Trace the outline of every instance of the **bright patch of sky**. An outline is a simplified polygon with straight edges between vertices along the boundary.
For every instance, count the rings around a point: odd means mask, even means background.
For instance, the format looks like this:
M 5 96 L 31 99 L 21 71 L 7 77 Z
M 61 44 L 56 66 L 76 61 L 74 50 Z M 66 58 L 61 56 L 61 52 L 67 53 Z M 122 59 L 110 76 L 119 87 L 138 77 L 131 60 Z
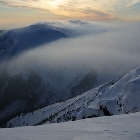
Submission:
M 0 17 L 3 24 L 5 19 L 11 21 L 9 17 L 5 18 L 5 13 L 6 13 L 11 17 L 14 15 L 17 16 L 17 13 L 25 16 L 24 21 L 25 23 L 25 20 L 29 22 L 34 21 L 42 20 L 63 19 L 79 19 L 99 21 L 104 20 L 117 20 L 121 19 L 126 20 L 140 20 L 140 0 L 87 0 L 44 0 L 25 0 L 27 1 L 19 0 L 0 0 Z M 12 21 L 16 21 L 11 23 L 13 23 L 18 22 L 13 17 Z M 5 7 L 9 7 L 6 10 L 5 9 Z M 15 7 L 11 9 L 10 7 Z M 6 12 L 3 12 L 5 10 Z M 31 16 L 28 15 L 33 15 Z

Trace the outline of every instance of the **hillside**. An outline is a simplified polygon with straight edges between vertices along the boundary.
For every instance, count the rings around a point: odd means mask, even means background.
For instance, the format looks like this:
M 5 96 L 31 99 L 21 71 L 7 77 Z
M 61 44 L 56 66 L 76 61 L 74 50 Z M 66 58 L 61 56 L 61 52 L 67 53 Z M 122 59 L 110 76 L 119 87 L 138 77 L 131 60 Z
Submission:
M 54 123 L 63 122 L 71 120 L 77 120 L 87 118 L 116 115 L 133 113 L 138 112 L 140 111 L 140 101 L 139 103 L 140 95 L 140 67 L 131 71 L 122 78 L 116 81 L 111 81 L 91 90 L 84 93 L 83 94 L 71 99 L 67 100 L 66 101 L 54 104 L 51 105 L 33 112 L 24 114 L 24 113 L 9 121 L 4 127 L 12 127 L 23 126 L 32 125 L 30 126 L 50 123 Z
M 84 64 L 79 64 L 78 68 L 72 63 L 60 64 L 56 62 L 53 66 L 50 59 L 47 59 L 42 56 L 40 52 L 43 44 L 45 44 L 45 48 L 47 48 L 49 43 L 50 43 L 63 38 L 64 39 L 74 37 L 79 34 L 70 29 L 64 27 L 58 27 L 52 24 L 43 23 L 41 24 L 37 24 L 31 25 L 27 27 L 15 29 L 10 30 L 5 32 L 0 38 L 0 100 L 0 125 L 3 124 L 12 118 L 15 117 L 21 113 L 26 113 L 48 105 L 68 99 L 76 96 L 88 90 L 93 88 L 97 82 L 98 75 L 97 75 L 96 71 L 89 67 Z M 28 57 L 32 56 L 32 52 L 37 49 L 37 57 L 28 59 Z M 42 57 L 44 58 L 45 64 L 39 59 Z M 49 53 L 45 52 L 45 55 L 49 55 Z
M 6 60 L 10 58 L 18 55 L 23 52 L 34 48 L 50 42 L 58 40 L 58 39 L 71 37 L 71 32 L 68 28 L 67 30 L 63 28 L 59 28 L 54 26 L 48 25 L 44 23 L 45 24 L 39 24 L 29 25 L 31 26 L 15 29 L 14 29 L 7 31 L 1 36 L 0 37 L 0 61 Z

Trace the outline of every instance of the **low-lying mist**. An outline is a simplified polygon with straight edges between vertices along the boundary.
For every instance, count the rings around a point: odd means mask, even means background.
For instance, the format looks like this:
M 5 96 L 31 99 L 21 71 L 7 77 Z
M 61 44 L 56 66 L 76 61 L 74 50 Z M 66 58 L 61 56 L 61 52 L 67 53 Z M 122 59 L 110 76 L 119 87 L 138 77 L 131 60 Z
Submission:
M 30 50 L 25 52 L 11 60 L 5 63 L 8 64 L 8 70 L 9 74 L 16 74 L 22 72 L 26 72 L 30 70 L 39 69 L 44 69 L 47 67 L 51 67 L 55 69 L 61 69 L 62 66 L 66 67 L 70 70 L 67 71 L 68 74 L 73 73 L 84 67 L 92 68 L 96 70 L 98 74 L 100 83 L 122 76 L 128 72 L 132 69 L 140 66 L 140 33 L 139 26 L 140 28 L 140 23 L 115 23 L 107 24 L 96 23 L 96 25 L 91 23 L 90 24 L 74 25 L 76 23 L 70 22 L 67 24 L 61 24 L 58 26 L 65 26 L 65 28 L 73 29 L 77 32 L 85 32 L 85 34 L 81 36 L 73 38 L 61 39 L 52 43 L 41 46 L 39 46 L 35 49 Z

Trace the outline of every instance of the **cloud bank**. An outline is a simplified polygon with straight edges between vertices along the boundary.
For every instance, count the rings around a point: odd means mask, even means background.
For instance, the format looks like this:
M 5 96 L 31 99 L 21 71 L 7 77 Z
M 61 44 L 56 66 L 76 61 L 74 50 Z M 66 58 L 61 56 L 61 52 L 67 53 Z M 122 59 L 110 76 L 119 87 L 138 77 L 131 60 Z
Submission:
M 76 38 L 64 39 L 46 45 L 40 46 L 36 49 L 25 52 L 21 55 L 17 57 L 9 62 L 9 67 L 8 69 L 9 73 L 14 74 L 30 70 L 37 69 L 45 69 L 50 66 L 56 69 L 60 69 L 63 66 L 69 68 L 69 71 L 73 72 L 77 71 L 83 67 L 86 67 L 96 69 L 99 76 L 100 82 L 101 83 L 123 75 L 130 71 L 132 69 L 140 66 L 140 38 L 139 40 L 140 32 L 139 30 L 140 24 L 138 21 L 137 23 L 119 24 L 106 24 L 106 25 L 98 23 L 99 27 L 106 29 L 106 32 L 99 32 L 98 34 L 93 31 L 91 34 L 87 29 L 89 26 L 90 30 L 92 25 L 97 31 L 98 27 L 96 22 L 96 24 L 85 24 L 76 29 L 78 30 L 87 30 L 85 35 Z M 64 27 L 71 27 L 69 28 L 75 27 L 71 22 Z M 59 25 L 62 26 L 62 24 Z
M 42 11 L 46 11 L 54 14 L 66 16 L 72 18 L 79 18 L 83 19 L 88 18 L 86 19 L 106 20 L 115 19 L 114 15 L 115 11 L 119 9 L 124 9 L 129 8 L 134 5 L 140 2 L 140 0 L 99 0 L 87 0 L 89 1 L 83 0 L 45 0 L 47 1 L 41 0 L 28 0 L 24 1 L 20 0 L 0 0 L 0 5 L 2 5 L 18 7 L 28 8 Z

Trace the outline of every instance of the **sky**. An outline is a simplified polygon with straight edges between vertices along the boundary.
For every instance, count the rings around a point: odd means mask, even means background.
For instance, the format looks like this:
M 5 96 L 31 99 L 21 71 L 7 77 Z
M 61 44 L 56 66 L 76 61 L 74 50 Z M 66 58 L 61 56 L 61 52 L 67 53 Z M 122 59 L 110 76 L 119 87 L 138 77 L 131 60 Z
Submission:
M 120 20 L 131 21 L 139 21 L 140 19 L 140 0 L 87 0 L 36 0 L 0 0 L 0 29 L 4 29 L 23 26 L 29 24 L 36 22 L 49 20 L 53 20 L 74 19 L 91 20 L 94 21 L 116 21 Z

